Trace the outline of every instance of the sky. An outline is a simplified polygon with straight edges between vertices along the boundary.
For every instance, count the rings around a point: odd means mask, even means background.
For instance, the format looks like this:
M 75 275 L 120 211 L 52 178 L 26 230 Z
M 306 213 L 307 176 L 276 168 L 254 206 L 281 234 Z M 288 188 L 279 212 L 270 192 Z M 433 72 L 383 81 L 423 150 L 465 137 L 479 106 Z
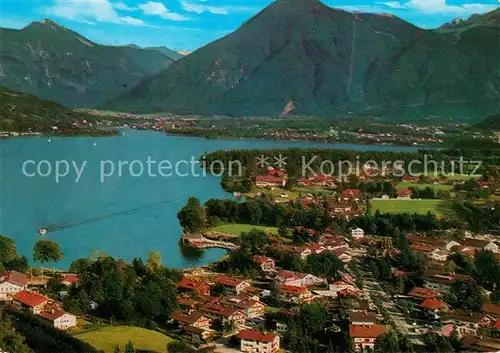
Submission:
M 32 22 L 48 18 L 100 44 L 115 45 L 136 44 L 142 47 L 153 46 L 165 46 L 172 49 L 192 51 L 237 29 L 241 24 L 274 0 L 249 0 L 245 1 L 231 0 L 0 0 L 0 27 L 20 29 Z M 475 13 L 482 13 L 494 10 L 500 6 L 500 0 L 322 0 L 329 6 L 351 11 L 393 14 L 423 28 L 435 28 L 458 17 L 466 18 Z

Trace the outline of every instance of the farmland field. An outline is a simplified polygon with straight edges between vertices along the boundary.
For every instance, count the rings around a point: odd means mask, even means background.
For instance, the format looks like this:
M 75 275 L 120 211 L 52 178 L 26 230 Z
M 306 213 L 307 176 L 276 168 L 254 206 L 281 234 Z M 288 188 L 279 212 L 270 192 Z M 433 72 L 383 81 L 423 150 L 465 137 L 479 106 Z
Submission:
M 129 341 L 132 341 L 136 350 L 145 351 L 149 351 L 157 353 L 163 353 L 167 351 L 167 344 L 173 340 L 159 332 L 136 327 L 126 326 L 108 326 L 90 325 L 80 329 L 73 334 L 74 337 L 87 343 L 99 350 L 102 350 L 106 353 L 113 353 L 117 345 L 121 347 L 123 352 L 124 347 Z
M 451 205 L 453 204 L 449 201 L 443 200 L 371 200 L 372 212 L 378 211 L 382 213 L 412 213 L 425 214 L 429 212 L 436 214 L 439 217 L 448 216 L 452 214 Z
M 245 224 L 224 224 L 208 229 L 211 231 L 223 233 L 230 234 L 237 236 L 241 235 L 241 233 L 251 231 L 252 229 L 256 229 L 272 234 L 277 234 L 277 227 L 270 227 L 260 226 Z

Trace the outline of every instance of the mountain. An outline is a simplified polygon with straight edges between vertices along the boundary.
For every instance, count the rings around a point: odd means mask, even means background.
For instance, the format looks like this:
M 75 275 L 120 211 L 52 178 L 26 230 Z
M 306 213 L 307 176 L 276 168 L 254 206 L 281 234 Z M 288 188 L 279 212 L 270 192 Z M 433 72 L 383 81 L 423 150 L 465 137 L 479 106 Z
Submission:
M 500 130 L 500 114 L 496 114 L 487 117 L 479 122 L 480 123 L 475 124 L 475 127 L 483 129 L 492 130 Z
M 161 53 L 175 61 L 184 57 L 182 54 L 176 51 L 175 51 L 163 46 L 159 46 L 161 47 L 148 47 L 143 49 L 148 50 L 155 50 Z
M 130 44 L 125 46 L 128 47 L 137 49 L 152 50 L 157 51 L 163 54 L 174 61 L 186 56 L 181 53 L 176 51 L 175 51 L 163 46 L 155 47 L 150 47 L 142 48 L 135 44 Z
M 15 131 L 19 132 L 34 131 L 50 131 L 52 126 L 57 126 L 61 128 L 69 128 L 74 129 L 72 122 L 83 120 L 89 120 L 96 119 L 89 115 L 74 111 L 51 101 L 44 100 L 30 94 L 13 91 L 0 85 L 0 131 Z
M 147 76 L 156 74 L 172 63 L 172 59 L 159 52 L 128 47 L 105 46 L 97 44 L 50 20 L 46 19 L 40 22 L 34 22 L 20 30 L 0 29 L 0 84 L 15 90 L 31 93 L 43 98 L 52 100 L 70 107 L 96 106 L 128 90 Z
M 445 24 L 438 29 L 442 30 L 447 30 L 451 29 L 452 30 L 459 29 L 471 26 L 478 26 L 491 25 L 495 26 L 500 25 L 500 8 L 485 14 L 475 14 L 471 16 L 466 20 L 458 18 L 454 20 L 450 23 Z
M 500 95 L 500 47 L 499 26 L 475 27 L 463 32 L 453 31 L 443 32 L 422 30 L 392 15 L 352 13 L 328 7 L 316 0 L 277 0 L 246 22 L 235 32 L 196 51 L 155 76 L 146 78 L 129 92 L 106 103 L 106 108 L 143 112 L 169 111 L 174 113 L 211 115 L 215 114 L 241 116 L 261 115 L 278 115 L 291 106 L 296 114 L 332 114 L 337 111 L 376 114 L 453 114 L 457 110 L 474 116 L 481 115 L 492 105 L 497 108 Z

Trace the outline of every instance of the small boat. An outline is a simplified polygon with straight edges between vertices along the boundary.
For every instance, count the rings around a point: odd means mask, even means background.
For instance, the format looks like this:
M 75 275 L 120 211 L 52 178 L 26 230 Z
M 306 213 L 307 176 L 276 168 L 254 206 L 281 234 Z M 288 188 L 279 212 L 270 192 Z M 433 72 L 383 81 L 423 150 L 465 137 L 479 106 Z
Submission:
M 97 146 L 97 143 L 94 142 L 93 146 Z
M 43 236 L 47 233 L 47 230 L 43 228 L 39 229 L 39 233 L 42 237 Z
M 52 142 L 51 141 L 50 137 L 48 140 L 48 143 Z

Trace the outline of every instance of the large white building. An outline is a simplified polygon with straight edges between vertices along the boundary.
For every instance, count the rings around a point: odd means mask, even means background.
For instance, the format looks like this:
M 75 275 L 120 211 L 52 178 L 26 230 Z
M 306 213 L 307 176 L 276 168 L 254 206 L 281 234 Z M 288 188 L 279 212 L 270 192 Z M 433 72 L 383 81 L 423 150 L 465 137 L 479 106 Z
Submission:
M 7 300 L 11 299 L 13 295 L 27 289 L 28 280 L 27 276 L 21 273 L 14 271 L 5 271 L 0 277 L 0 300 Z
M 76 327 L 77 323 L 77 319 L 74 315 L 67 313 L 63 311 L 53 311 L 49 312 L 42 312 L 39 316 L 48 321 L 56 328 L 61 330 L 65 330 L 69 328 Z
M 241 339 L 241 344 L 240 349 L 242 352 L 257 353 L 275 353 L 279 350 L 280 346 L 280 339 L 278 335 L 270 333 L 264 333 L 256 331 L 248 330 L 244 330 L 239 333 L 238 337 Z

